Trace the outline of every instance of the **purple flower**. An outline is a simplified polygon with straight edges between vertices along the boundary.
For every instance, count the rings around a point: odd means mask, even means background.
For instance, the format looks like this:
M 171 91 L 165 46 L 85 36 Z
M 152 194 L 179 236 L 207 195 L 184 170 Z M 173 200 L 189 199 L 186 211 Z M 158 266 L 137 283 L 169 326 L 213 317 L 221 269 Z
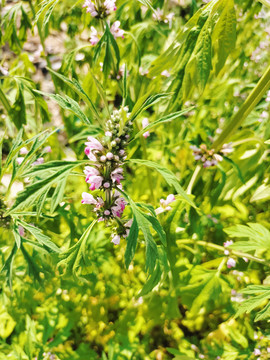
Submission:
M 31 164 L 32 166 L 39 165 L 43 164 L 44 162 L 44 158 L 42 157 L 40 158 L 39 158 Z
M 19 152 L 21 154 L 19 155 L 24 155 L 28 153 L 28 151 L 26 147 L 22 147 Z
M 93 197 L 94 196 L 88 193 L 84 192 L 82 194 L 82 198 L 83 198 L 81 202 L 83 204 L 91 204 L 93 205 L 94 203 L 94 206 L 97 202 L 95 198 Z
M 144 118 L 142 121 L 142 125 L 143 129 L 147 127 L 149 125 L 149 121 L 148 118 Z M 148 131 L 146 131 L 143 135 L 144 138 L 146 138 L 150 136 L 150 132 Z
M 20 236 L 25 236 L 25 232 L 24 228 L 20 225 L 18 227 L 18 231 Z
M 261 353 L 260 349 L 255 348 L 253 353 L 254 353 L 255 356 L 260 356 L 261 354 Z
M 116 11 L 117 9 L 116 4 L 115 6 L 116 0 L 105 0 L 104 2 L 104 6 L 106 9 L 106 13 L 109 14 L 110 14 L 111 11 Z
M 111 177 L 112 181 L 118 183 L 116 184 L 120 184 L 120 181 L 124 178 L 122 174 L 123 173 L 123 169 L 119 167 L 120 168 L 116 168 L 111 174 Z
M 116 236 L 113 236 L 111 243 L 112 241 L 115 245 L 119 245 L 120 243 L 120 236 L 118 235 L 114 235 Z
M 85 8 L 86 8 L 86 12 L 91 14 L 94 17 L 96 17 L 98 14 L 97 10 L 95 6 L 92 2 L 91 0 L 85 0 L 85 2 L 82 7 Z
M 24 158 L 25 157 L 17 157 L 16 161 L 19 165 L 23 162 Z
M 113 23 L 110 29 L 111 32 L 115 39 L 119 37 L 125 38 L 124 37 L 124 30 L 123 30 L 119 28 L 121 24 L 120 21 L 117 21 Z
M 52 151 L 51 146 L 46 146 L 43 150 L 43 152 L 47 153 L 51 153 Z
M 86 175 L 86 182 L 90 184 L 91 184 L 90 189 L 90 190 L 94 190 L 100 188 L 101 184 L 102 186 L 103 178 L 95 167 L 86 166 L 84 172 Z
M 96 29 L 92 26 L 91 25 L 90 40 L 91 45 L 95 46 L 99 41 L 98 33 Z
M 87 138 L 88 140 L 89 141 L 85 143 L 86 147 L 85 149 L 85 153 L 91 161 L 95 161 L 97 160 L 96 157 L 94 153 L 98 151 L 103 151 L 104 149 L 102 145 L 98 140 L 91 136 Z
M 236 262 L 233 258 L 229 258 L 227 262 L 227 266 L 229 269 L 236 266 Z

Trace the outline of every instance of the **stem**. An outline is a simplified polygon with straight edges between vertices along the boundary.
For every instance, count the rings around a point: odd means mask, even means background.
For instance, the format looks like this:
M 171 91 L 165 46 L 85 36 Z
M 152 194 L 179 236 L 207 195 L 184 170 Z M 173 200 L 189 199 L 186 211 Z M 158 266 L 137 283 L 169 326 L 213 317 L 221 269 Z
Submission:
M 200 241 L 188 239 L 184 239 L 182 240 L 177 240 L 177 244 L 196 244 L 207 247 L 210 247 L 219 251 L 224 252 L 225 248 L 222 246 L 204 241 L 198 240 Z M 258 258 L 252 255 L 238 251 L 233 250 L 229 249 L 232 255 L 234 255 L 238 257 L 245 257 L 250 260 L 257 262 L 270 267 L 270 263 L 263 259 Z
M 219 150 L 226 141 L 230 138 L 232 134 L 234 134 L 237 129 L 250 113 L 258 103 L 266 92 L 270 87 L 270 66 L 269 66 L 257 84 L 248 97 L 242 105 L 237 113 L 233 117 L 229 123 L 225 128 L 218 138 L 213 144 L 213 149 Z
M 201 171 L 202 169 L 203 168 L 199 165 L 197 165 L 194 171 L 190 181 L 187 188 L 186 192 L 189 196 L 192 192 L 192 190 L 197 178 L 197 177 Z

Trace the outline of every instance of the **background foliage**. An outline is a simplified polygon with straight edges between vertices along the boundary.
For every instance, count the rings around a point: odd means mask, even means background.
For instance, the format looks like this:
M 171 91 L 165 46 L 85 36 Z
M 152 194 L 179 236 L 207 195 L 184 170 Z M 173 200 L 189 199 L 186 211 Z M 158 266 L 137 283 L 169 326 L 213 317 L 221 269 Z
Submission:
M 269 57 L 270 22 L 269 1 L 233 0 L 116 1 L 117 10 L 105 20 L 94 18 L 82 8 L 83 2 L 49 0 L 51 1 L 1 1 L 0 62 L 0 148 L 1 152 L 0 217 L 1 276 L 0 305 L 0 360 L 67 359 L 175 359 L 179 360 L 200 359 L 268 359 L 270 351 L 269 317 L 270 313 L 269 152 L 269 124 L 270 82 Z M 87 136 L 102 137 L 105 122 L 113 111 L 123 105 L 123 98 L 136 122 L 128 148 L 128 156 L 125 167 L 124 194 L 128 203 L 123 218 L 134 218 L 131 235 L 118 246 L 111 244 L 112 227 L 94 223 L 95 215 L 89 207 L 81 204 L 81 193 L 89 190 L 83 178 L 83 166 L 88 163 L 83 148 Z M 219 155 L 223 145 L 230 142 L 233 149 L 216 166 L 204 167 L 202 161 L 194 159 L 190 146 L 204 145 Z M 160 207 L 159 200 L 172 193 L 176 196 L 171 208 L 157 216 L 154 210 Z M 125 39 L 112 37 L 110 24 L 120 20 Z M 91 25 L 104 34 L 94 47 L 89 42 Z M 149 125 L 143 129 L 142 120 L 149 118 Z M 147 139 L 142 136 L 147 129 L 151 133 Z M 165 17 L 173 12 L 172 22 Z

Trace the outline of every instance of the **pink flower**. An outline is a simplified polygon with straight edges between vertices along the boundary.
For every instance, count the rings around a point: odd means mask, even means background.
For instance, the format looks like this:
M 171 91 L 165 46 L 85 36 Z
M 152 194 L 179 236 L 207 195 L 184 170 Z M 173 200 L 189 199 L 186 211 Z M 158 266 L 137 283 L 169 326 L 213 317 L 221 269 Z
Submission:
M 20 225 L 19 224 L 18 229 L 19 234 L 21 237 L 25 235 L 25 231 L 23 227 Z
M 47 153 L 51 153 L 52 151 L 51 146 L 46 146 L 43 150 L 43 152 Z
M 22 147 L 19 152 L 21 154 L 19 155 L 24 155 L 28 153 L 28 151 L 26 147 Z
M 96 17 L 98 14 L 97 10 L 95 6 L 92 2 L 91 0 L 85 0 L 85 2 L 82 7 L 85 8 L 87 13 L 92 13 L 90 14 L 94 17 Z
M 230 268 L 235 267 L 236 266 L 236 262 L 233 258 L 229 258 L 227 262 L 227 267 Z
M 116 245 L 119 245 L 120 243 L 120 236 L 119 235 L 115 235 L 112 239 L 112 241 L 110 241 Z
M 144 118 L 142 121 L 142 125 L 143 129 L 149 125 L 149 123 L 148 118 Z M 148 137 L 150 136 L 150 132 L 148 131 L 146 131 L 143 135 L 143 137 L 147 138 Z
M 90 40 L 91 45 L 95 46 L 99 41 L 98 33 L 96 29 L 92 26 L 91 25 Z
M 233 241 L 231 240 L 229 240 L 225 242 L 223 244 L 224 247 L 227 247 L 233 244 Z
M 25 157 L 17 157 L 16 161 L 19 165 L 23 162 L 24 158 Z
M 114 217 L 121 217 L 122 214 L 125 208 L 126 204 L 126 203 L 123 197 L 118 197 L 115 202 L 115 204 L 111 209 L 112 213 Z
M 115 39 L 119 37 L 125 38 L 124 37 L 124 30 L 123 30 L 119 28 L 120 24 L 120 21 L 117 21 L 113 23 L 110 29 L 111 32 Z
M 171 206 L 168 205 L 173 202 L 174 200 L 175 202 L 175 196 L 173 194 L 169 194 L 166 199 L 167 200 L 161 199 L 160 202 L 161 206 L 155 210 L 155 212 L 157 215 L 166 211 L 168 211 L 172 209 Z
M 166 78 L 170 77 L 170 75 L 169 71 L 165 70 L 161 72 L 161 76 L 168 77 Z
M 116 5 L 115 4 L 116 0 L 105 0 L 104 2 L 104 6 L 106 10 L 106 14 L 110 14 L 111 11 L 116 11 L 117 9 Z
M 32 166 L 39 165 L 44 163 L 44 158 L 42 157 L 40 158 L 39 158 L 31 164 Z
M 89 189 L 92 190 L 98 189 L 102 185 L 103 179 L 99 172 L 96 168 L 88 166 L 86 166 L 84 172 L 86 175 L 86 182 L 91 184 L 91 185 Z
M 94 203 L 94 206 L 97 202 L 95 198 L 93 197 L 94 196 L 88 193 L 84 192 L 82 194 L 82 198 L 83 198 L 81 202 L 83 204 L 91 204 L 93 205 Z
M 126 204 L 126 202 L 124 198 L 122 197 L 118 197 L 116 201 L 114 202 L 119 206 L 120 206 L 122 212 L 124 211 Z
M 116 184 L 120 184 L 120 182 L 123 178 L 122 172 L 123 174 L 123 170 L 122 168 L 118 168 L 116 169 L 111 173 L 111 177 L 112 181 L 118 183 Z
M 102 145 L 98 140 L 93 137 L 89 136 L 91 137 L 88 137 L 88 142 L 85 143 L 86 147 L 84 153 L 85 151 L 85 153 L 91 161 L 95 161 L 97 160 L 96 157 L 93 152 L 99 151 L 103 151 L 103 149 L 104 149 Z

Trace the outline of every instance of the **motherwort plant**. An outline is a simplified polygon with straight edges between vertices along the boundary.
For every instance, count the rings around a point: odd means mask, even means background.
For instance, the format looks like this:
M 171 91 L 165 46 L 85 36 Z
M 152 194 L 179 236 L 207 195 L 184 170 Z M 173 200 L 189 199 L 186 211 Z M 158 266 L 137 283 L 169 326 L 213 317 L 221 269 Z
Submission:
M 91 162 L 91 166 L 86 166 L 84 172 L 86 176 L 85 181 L 90 185 L 89 188 L 93 193 L 82 192 L 82 203 L 92 205 L 97 217 L 98 221 L 103 221 L 107 224 L 115 223 L 115 234 L 112 235 L 112 242 L 119 244 L 121 235 L 123 237 L 128 236 L 129 230 L 131 223 L 130 221 L 126 223 L 121 218 L 126 205 L 126 201 L 121 195 L 120 191 L 122 188 L 121 180 L 123 180 L 123 163 L 126 158 L 126 153 L 125 149 L 129 138 L 133 128 L 133 123 L 129 119 L 130 114 L 127 107 L 121 107 L 120 110 L 114 110 L 111 118 L 107 121 L 105 135 L 100 141 L 93 137 L 89 136 L 86 144 L 85 153 Z

